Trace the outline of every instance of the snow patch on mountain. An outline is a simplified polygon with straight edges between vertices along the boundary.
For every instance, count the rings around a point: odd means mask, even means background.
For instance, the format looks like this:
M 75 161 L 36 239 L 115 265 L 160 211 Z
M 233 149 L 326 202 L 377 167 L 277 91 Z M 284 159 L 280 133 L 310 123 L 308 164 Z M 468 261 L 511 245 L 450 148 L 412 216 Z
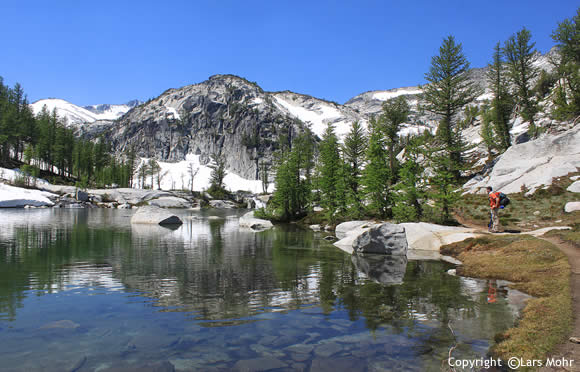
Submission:
M 201 164 L 199 155 L 187 154 L 186 160 L 178 162 L 157 162 L 162 170 L 158 173 L 162 175 L 160 185 L 162 190 L 176 190 L 183 189 L 188 190 L 192 189 L 191 184 L 191 169 L 194 173 L 193 182 L 193 191 L 202 191 L 208 189 L 211 183 L 211 167 Z M 231 191 L 249 191 L 253 193 L 262 193 L 262 182 L 259 180 L 250 180 L 243 178 L 238 175 L 228 171 L 224 179 L 225 188 Z M 146 177 L 144 185 L 135 175 L 134 182 L 136 188 L 151 187 L 151 176 Z M 153 188 L 157 188 L 157 177 L 155 174 Z M 144 164 L 150 160 L 146 158 L 142 158 L 140 164 Z M 274 185 L 270 183 L 268 191 L 273 192 Z
M 37 115 L 41 112 L 43 107 L 46 107 L 51 114 L 56 108 L 56 112 L 59 118 L 66 120 L 68 125 L 72 125 L 75 126 L 93 122 L 97 120 L 96 115 L 88 110 L 61 99 L 43 99 L 30 104 L 35 115 Z
M 117 119 L 123 115 L 136 105 L 141 101 L 131 101 L 130 103 L 121 105 L 112 105 L 106 104 L 81 107 L 62 99 L 53 99 L 43 99 L 35 102 L 30 105 L 35 115 L 38 115 L 45 106 L 50 113 L 56 109 L 58 117 L 66 121 L 67 126 L 80 126 L 84 124 L 89 124 L 98 121 L 112 121 Z
M 373 92 L 372 98 L 377 100 L 384 101 L 403 95 L 417 95 L 422 94 L 422 90 L 418 87 L 405 87 L 401 88 L 393 89 L 385 91 L 377 91 Z
M 310 124 L 312 132 L 321 138 L 327 126 L 327 123 L 336 121 L 336 119 L 343 118 L 343 114 L 336 108 L 328 104 L 316 102 L 313 105 L 311 101 L 308 108 L 305 107 L 282 95 L 274 95 L 276 102 L 293 116 L 305 123 Z M 347 124 L 344 120 L 340 120 L 337 124 L 342 124 L 336 127 L 337 134 L 344 131 L 343 128 Z

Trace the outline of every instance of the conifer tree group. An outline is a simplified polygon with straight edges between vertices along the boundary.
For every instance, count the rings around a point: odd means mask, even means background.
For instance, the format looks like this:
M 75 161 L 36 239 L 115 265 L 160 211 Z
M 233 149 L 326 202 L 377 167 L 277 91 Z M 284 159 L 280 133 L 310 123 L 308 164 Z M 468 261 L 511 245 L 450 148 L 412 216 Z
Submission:
M 332 124 L 328 125 L 319 143 L 315 143 L 310 132 L 307 152 L 302 141 L 294 141 L 293 148 L 282 151 L 274 167 L 276 171 L 274 201 L 271 212 L 285 220 L 299 218 L 313 211 L 316 205 L 321 206 L 325 220 L 331 223 L 341 219 L 372 217 L 400 221 L 428 220 L 445 223 L 452 222 L 454 205 L 460 197 L 457 191 L 469 166 L 466 154 L 471 147 L 466 145 L 462 137 L 462 130 L 480 117 L 481 122 L 480 133 L 490 159 L 506 150 L 511 146 L 510 123 L 517 115 L 529 124 L 529 135 L 533 138 L 539 134 L 536 117 L 540 108 L 538 102 L 552 92 L 551 100 L 555 107 L 551 115 L 562 120 L 578 120 L 580 101 L 580 8 L 576 16 L 559 24 L 552 36 L 559 50 L 559 59 L 553 62 L 556 68 L 555 75 L 541 74 L 534 64 L 536 53 L 530 33 L 525 27 L 507 39 L 503 45 L 497 43 L 492 54 L 492 59 L 485 77 L 491 92 L 491 100 L 483 103 L 474 101 L 483 93 L 468 76 L 470 65 L 464 54 L 462 45 L 451 35 L 444 39 L 425 76 L 427 83 L 423 88 L 421 109 L 429 112 L 437 118 L 438 125 L 435 136 L 428 132 L 409 138 L 400 138 L 400 124 L 409 123 L 410 109 L 405 97 L 399 96 L 384 103 L 380 115 L 370 118 L 366 129 L 358 122 L 353 122 L 341 145 Z
M 17 84 L 12 88 L 4 85 L 0 76 L 0 166 L 8 168 L 20 168 L 23 174 L 22 179 L 16 180 L 29 187 L 39 175 L 52 181 L 71 183 L 86 187 L 93 185 L 102 187 L 108 185 L 130 186 L 132 179 L 132 169 L 135 159 L 129 156 L 127 160 L 120 161 L 111 154 L 111 149 L 103 138 L 91 141 L 75 137 L 73 130 L 66 127 L 65 123 L 57 115 L 56 110 L 49 112 L 45 107 L 35 116 L 32 111 L 21 86 Z

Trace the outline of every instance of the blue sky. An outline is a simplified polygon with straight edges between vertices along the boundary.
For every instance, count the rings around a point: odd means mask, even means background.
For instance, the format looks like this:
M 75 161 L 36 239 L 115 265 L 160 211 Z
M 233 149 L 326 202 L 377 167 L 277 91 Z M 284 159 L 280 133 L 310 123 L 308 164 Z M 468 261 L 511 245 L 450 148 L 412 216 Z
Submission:
M 267 91 L 289 90 L 342 103 L 365 91 L 422 84 L 432 56 L 436 54 L 443 38 L 452 33 L 461 44 L 472 67 L 483 67 L 488 63 L 495 43 L 506 39 L 524 26 L 530 30 L 539 52 L 547 52 L 553 45 L 550 34 L 559 22 L 574 15 L 579 3 L 571 0 L 449 1 L 314 1 L 122 1 L 34 1 L 3 1 L 0 7 L 0 75 L 9 86 L 19 81 L 31 101 L 51 97 L 62 98 L 79 105 L 106 103 L 123 103 L 132 99 L 144 100 L 157 96 L 167 89 L 200 82 L 215 74 L 230 73 L 255 81 Z

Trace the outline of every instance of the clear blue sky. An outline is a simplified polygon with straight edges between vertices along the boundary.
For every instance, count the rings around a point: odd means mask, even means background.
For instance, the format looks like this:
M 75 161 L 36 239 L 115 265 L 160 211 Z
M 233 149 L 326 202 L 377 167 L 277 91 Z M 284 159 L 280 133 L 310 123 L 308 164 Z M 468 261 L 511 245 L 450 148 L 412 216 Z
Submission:
M 31 101 L 49 97 L 62 98 L 79 105 L 106 103 L 123 103 L 132 99 L 144 100 L 157 96 L 167 89 L 200 82 L 215 74 L 235 74 L 256 82 L 267 91 L 289 90 L 343 103 L 350 98 L 365 91 L 395 88 L 423 83 L 425 73 L 443 38 L 452 33 L 462 45 L 472 67 L 483 67 L 489 62 L 493 46 L 525 26 L 531 31 L 538 50 L 545 53 L 554 45 L 549 35 L 559 22 L 574 15 L 579 4 L 577 0 L 498 0 L 415 1 L 411 0 L 355 1 L 255 1 L 249 0 L 227 1 L 139 1 L 29 0 L 25 1 L 2 1 L 0 11 L 0 74 L 8 85 L 20 82 Z

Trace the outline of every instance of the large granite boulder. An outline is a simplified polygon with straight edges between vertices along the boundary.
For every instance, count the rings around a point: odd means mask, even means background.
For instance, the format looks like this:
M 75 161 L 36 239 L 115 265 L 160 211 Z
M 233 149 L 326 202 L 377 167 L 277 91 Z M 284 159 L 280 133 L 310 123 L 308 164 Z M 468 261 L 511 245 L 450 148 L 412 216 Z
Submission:
M 365 225 L 372 225 L 373 223 L 369 221 L 364 221 L 350 221 L 344 222 L 336 226 L 335 230 L 335 234 L 338 239 L 342 239 L 349 235 L 359 231 L 358 229 Z
M 242 227 L 249 228 L 253 230 L 257 230 L 259 231 L 268 229 L 273 227 L 273 225 L 269 220 L 259 219 L 254 217 L 254 212 L 252 211 L 243 215 L 239 220 L 239 226 Z
M 171 225 L 177 225 L 183 223 L 181 219 L 177 216 L 173 214 L 162 208 L 154 206 L 144 206 L 138 208 L 136 212 L 131 219 L 131 223 L 136 224 L 148 224 Z
M 406 256 L 408 248 L 407 240 L 404 227 L 403 226 L 389 223 L 385 223 L 380 225 L 372 227 L 357 237 L 353 243 L 353 251 L 357 253 L 363 253 L 382 254 L 398 256 Z
M 162 196 L 161 198 L 155 199 L 149 201 L 149 205 L 151 205 L 163 208 L 190 208 L 192 205 L 192 203 L 182 198 L 174 196 Z
M 357 255 L 351 255 L 351 259 L 357 269 L 365 274 L 369 279 L 382 284 L 398 284 L 402 283 L 406 270 L 407 262 L 408 260 L 406 256 L 398 255 L 399 256 L 379 255 Z
M 409 250 L 435 251 L 438 252 L 441 246 L 452 243 L 462 241 L 468 238 L 474 238 L 478 236 L 476 230 L 462 227 L 446 226 L 422 222 L 417 223 L 404 223 L 400 224 L 405 228 Z

